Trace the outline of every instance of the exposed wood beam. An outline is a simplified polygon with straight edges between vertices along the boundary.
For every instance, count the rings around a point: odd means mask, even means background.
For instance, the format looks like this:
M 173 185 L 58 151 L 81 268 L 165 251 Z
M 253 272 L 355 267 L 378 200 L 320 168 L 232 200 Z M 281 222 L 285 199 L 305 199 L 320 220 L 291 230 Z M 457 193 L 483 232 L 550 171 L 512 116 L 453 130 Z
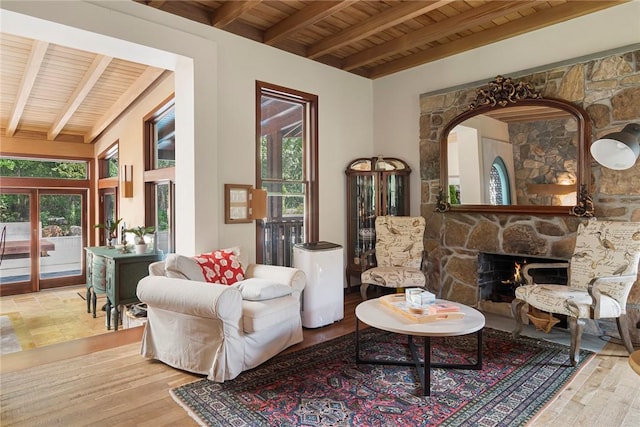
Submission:
M 276 42 L 298 31 L 303 28 L 311 25 L 327 17 L 340 10 L 353 5 L 354 0 L 343 0 L 341 1 L 321 1 L 313 2 L 304 8 L 295 13 L 289 17 L 277 23 L 265 31 L 263 42 L 268 45 L 272 45 Z
M 228 1 L 226 2 L 216 10 L 210 24 L 214 27 L 219 28 L 223 28 L 241 16 L 245 12 L 257 6 L 263 0 L 248 0 L 244 1 Z
M 621 3 L 616 1 L 580 1 L 578 2 L 568 2 L 562 5 L 541 11 L 526 17 L 483 31 L 471 36 L 428 49 L 424 51 L 377 66 L 370 71 L 368 77 L 374 79 L 417 66 L 480 47 L 558 23 L 614 6 Z
M 96 123 L 92 128 L 89 133 L 84 136 L 84 143 L 90 143 L 105 129 L 141 95 L 165 70 L 160 68 L 148 67 L 137 79 L 118 99 L 100 119 Z
M 345 58 L 343 69 L 349 71 L 386 57 L 418 47 L 424 46 L 433 41 L 463 31 L 524 8 L 530 8 L 535 0 L 529 0 L 515 3 L 499 1 L 491 2 L 477 8 L 471 9 L 465 12 L 406 35 L 357 53 Z
M 27 101 L 32 90 L 37 76 L 50 43 L 36 40 L 33 44 L 17 94 L 15 103 L 6 128 L 6 136 L 11 137 L 14 135 L 24 110 Z
M 310 46 L 307 50 L 307 57 L 311 59 L 315 59 L 330 52 L 338 49 L 346 45 L 365 38 L 431 11 L 439 8 L 454 0 L 440 0 L 436 1 L 414 1 L 402 3 L 366 20 L 360 24 L 349 27 L 337 34 L 326 38 Z
M 161 9 L 163 5 L 168 1 L 166 0 L 153 0 L 146 2 L 147 5 L 156 8 Z
M 113 58 L 101 55 L 97 55 L 82 79 L 78 86 L 74 91 L 67 103 L 57 117 L 47 134 L 47 139 L 53 141 L 61 131 L 77 109 L 81 104 L 89 93 L 104 71 L 109 65 Z

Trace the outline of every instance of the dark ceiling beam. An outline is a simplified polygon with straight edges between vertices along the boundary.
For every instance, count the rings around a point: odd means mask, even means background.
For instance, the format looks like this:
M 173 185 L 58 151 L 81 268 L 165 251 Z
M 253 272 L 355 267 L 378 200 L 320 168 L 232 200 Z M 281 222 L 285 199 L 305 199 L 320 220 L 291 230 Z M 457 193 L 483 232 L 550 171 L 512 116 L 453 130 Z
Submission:
M 153 0 L 145 2 L 147 5 L 156 8 L 161 9 L 167 1 L 168 0 Z
M 415 48 L 423 47 L 429 43 L 445 37 L 477 26 L 522 9 L 532 7 L 536 0 L 531 0 L 513 3 L 501 1 L 490 2 L 478 8 L 474 8 L 434 24 L 427 26 L 422 29 L 362 51 L 345 58 L 343 69 L 347 71 L 372 63 L 383 58 Z
M 242 14 L 260 4 L 263 0 L 248 0 L 244 1 L 226 1 L 223 5 L 216 9 L 210 23 L 214 27 L 219 28 L 223 28 L 240 17 Z
M 284 19 L 265 31 L 263 43 L 272 45 L 281 40 L 329 16 L 345 8 L 353 5 L 354 0 L 343 0 L 339 1 L 317 1 L 312 3 L 285 19 Z
M 493 28 L 441 45 L 392 61 L 376 66 L 369 71 L 368 77 L 374 79 L 431 62 L 493 43 L 533 31 L 620 4 L 618 1 L 575 1 L 544 10 Z
M 436 1 L 414 1 L 402 3 L 368 19 L 361 23 L 347 28 L 335 35 L 326 38 L 308 47 L 307 52 L 307 57 L 311 59 L 315 59 L 330 52 L 338 49 L 353 42 L 363 39 L 431 11 L 439 8 L 454 0 L 440 0 Z

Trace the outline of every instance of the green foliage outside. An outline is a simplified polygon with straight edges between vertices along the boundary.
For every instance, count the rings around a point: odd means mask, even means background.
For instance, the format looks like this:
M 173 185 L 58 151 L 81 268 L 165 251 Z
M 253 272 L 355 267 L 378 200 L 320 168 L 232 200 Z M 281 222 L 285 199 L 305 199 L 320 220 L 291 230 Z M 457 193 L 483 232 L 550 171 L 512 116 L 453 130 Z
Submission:
M 303 180 L 303 137 L 282 138 L 282 176 L 273 176 L 274 170 L 270 177 L 269 170 L 269 155 L 274 155 L 277 153 L 268 153 L 268 139 L 263 135 L 261 142 L 261 172 L 262 178 L 267 178 L 294 182 L 274 183 L 266 183 L 265 188 L 268 192 L 270 197 L 277 196 L 281 196 L 283 213 L 287 214 L 300 215 L 304 214 L 304 186 L 301 181 Z
M 5 177 L 25 177 L 75 179 L 87 179 L 87 164 L 84 162 L 61 162 L 51 161 L 29 160 L 6 158 L 0 158 L 0 176 Z
M 62 162 L 0 158 L 0 176 L 7 177 L 32 177 L 62 179 L 87 179 L 87 165 L 83 162 Z M 71 226 L 81 226 L 82 220 L 81 197 L 77 195 L 61 195 L 41 195 L 39 200 L 40 206 L 40 220 L 43 228 L 51 226 L 56 227 L 56 235 L 71 235 Z M 28 222 L 30 211 L 30 199 L 28 194 L 0 194 L 0 222 Z

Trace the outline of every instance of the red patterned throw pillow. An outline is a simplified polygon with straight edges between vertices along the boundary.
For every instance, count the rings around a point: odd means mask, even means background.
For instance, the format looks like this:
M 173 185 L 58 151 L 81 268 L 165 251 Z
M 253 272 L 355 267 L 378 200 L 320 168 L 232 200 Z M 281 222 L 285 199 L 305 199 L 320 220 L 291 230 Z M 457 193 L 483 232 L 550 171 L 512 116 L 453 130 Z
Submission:
M 233 284 L 244 279 L 244 273 L 239 259 L 232 249 L 223 249 L 221 250 L 216 250 L 209 254 L 200 254 L 194 258 L 201 268 L 206 282 L 229 285 Z

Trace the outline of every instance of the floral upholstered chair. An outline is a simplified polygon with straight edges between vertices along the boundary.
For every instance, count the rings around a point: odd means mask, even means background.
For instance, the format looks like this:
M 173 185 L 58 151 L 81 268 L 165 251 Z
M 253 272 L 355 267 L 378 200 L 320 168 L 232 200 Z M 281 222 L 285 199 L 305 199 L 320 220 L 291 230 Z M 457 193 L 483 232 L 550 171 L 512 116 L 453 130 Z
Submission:
M 631 289 L 637 279 L 640 256 L 640 223 L 612 221 L 600 221 L 593 219 L 587 223 L 579 225 L 573 255 L 569 262 L 559 265 L 568 267 L 568 286 L 538 283 L 534 284 L 529 271 L 540 268 L 558 268 L 558 263 L 530 264 L 524 268 L 525 277 L 529 284 L 516 289 L 512 310 L 517 323 L 513 335 L 518 336 L 522 330 L 523 311 L 528 305 L 545 312 L 567 316 L 571 334 L 570 362 L 575 366 L 578 359 L 581 338 L 585 323 L 584 319 L 615 318 L 620 335 L 627 350 L 632 354 L 633 350 L 626 318 L 626 302 Z
M 421 269 L 424 251 L 424 245 L 423 241 L 425 228 L 425 219 L 421 217 L 393 216 L 378 216 L 375 222 L 376 239 L 374 252 L 377 266 L 369 268 L 368 260 L 370 253 L 363 254 L 361 264 L 363 268 L 360 291 L 363 300 L 367 299 L 367 289 L 370 284 L 385 287 L 397 288 L 416 287 L 424 287 L 426 283 L 425 276 Z

